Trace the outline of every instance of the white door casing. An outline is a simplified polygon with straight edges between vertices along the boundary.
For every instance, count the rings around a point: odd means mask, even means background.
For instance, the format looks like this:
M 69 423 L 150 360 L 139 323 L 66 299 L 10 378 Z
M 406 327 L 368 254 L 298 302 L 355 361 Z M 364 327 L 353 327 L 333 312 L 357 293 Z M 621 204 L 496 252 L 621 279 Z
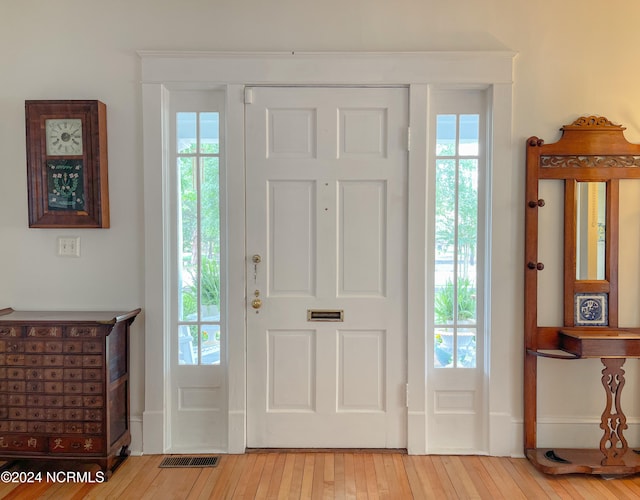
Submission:
M 168 239 L 172 196 L 165 183 L 169 168 L 166 150 L 167 115 L 170 90 L 219 88 L 226 93 L 227 166 L 224 181 L 227 227 L 232 228 L 227 235 L 228 305 L 228 427 L 215 432 L 228 432 L 228 453 L 242 453 L 247 443 L 247 414 L 246 303 L 247 271 L 245 230 L 245 85 L 389 85 L 406 84 L 410 92 L 410 122 L 413 139 L 409 157 L 408 203 L 408 291 L 407 304 L 409 408 L 407 446 L 409 453 L 431 452 L 427 436 L 426 361 L 433 354 L 426 351 L 425 334 L 427 330 L 425 248 L 429 247 L 425 233 L 427 144 L 422 141 L 428 134 L 429 88 L 487 88 L 490 101 L 491 154 L 490 163 L 495 175 L 489 178 L 493 226 L 500 229 L 490 233 L 491 278 L 486 288 L 499 308 L 488 308 L 487 325 L 491 338 L 489 359 L 499 359 L 500 363 L 486 363 L 484 372 L 491 390 L 486 411 L 489 419 L 487 452 L 498 456 L 521 453 L 521 426 L 518 402 L 508 395 L 517 393 L 517 382 L 512 375 L 517 369 L 518 358 L 517 336 L 512 334 L 520 327 L 517 281 L 511 277 L 521 269 L 520 253 L 512 249 L 521 244 L 519 211 L 513 209 L 512 193 L 520 191 L 521 179 L 513 165 L 518 165 L 518 149 L 512 147 L 512 96 L 514 61 L 517 54 L 509 50 L 384 53 L 340 52 L 328 53 L 280 52 L 276 53 L 148 51 L 140 50 L 144 177 L 144 319 L 145 400 L 143 416 L 132 414 L 132 441 L 149 454 L 165 453 L 172 445 L 167 415 L 171 317 L 169 311 L 170 282 L 167 265 L 173 242 Z
M 248 447 L 406 447 L 406 211 L 408 96 L 407 88 L 274 88 L 258 87 L 247 90 L 252 95 L 246 108 L 248 303 Z M 343 321 L 310 321 L 311 312 L 343 314 Z M 250 307 L 252 297 L 262 300 L 260 309 Z M 260 255 L 260 263 L 254 263 L 251 255 Z

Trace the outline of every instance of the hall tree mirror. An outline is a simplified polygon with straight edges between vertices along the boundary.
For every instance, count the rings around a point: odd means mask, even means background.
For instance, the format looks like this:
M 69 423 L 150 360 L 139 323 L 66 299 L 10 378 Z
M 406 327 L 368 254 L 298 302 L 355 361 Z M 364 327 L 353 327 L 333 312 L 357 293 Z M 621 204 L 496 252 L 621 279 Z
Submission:
M 577 182 L 575 194 L 576 228 L 576 280 L 604 280 L 606 246 L 605 242 L 606 226 L 606 182 Z
M 524 385 L 524 446 L 526 456 L 538 469 L 551 474 L 584 473 L 617 475 L 640 472 L 640 443 L 628 443 L 624 431 L 628 429 L 622 390 L 625 385 L 625 361 L 629 358 L 640 358 L 640 321 L 637 304 L 640 300 L 640 144 L 629 143 L 624 136 L 625 128 L 603 117 L 587 116 L 561 128 L 562 136 L 557 142 L 548 144 L 536 137 L 527 139 L 524 280 L 525 285 L 524 324 L 525 356 Z M 592 442 L 585 443 L 586 448 L 557 448 L 538 445 L 538 408 L 541 402 L 539 390 L 550 377 L 544 370 L 553 370 L 556 385 L 573 383 L 566 394 L 567 399 L 582 398 L 586 401 L 600 397 L 603 409 L 599 427 L 595 424 Z M 600 367 L 593 372 L 594 363 L 577 360 L 600 359 Z M 626 390 L 636 392 L 635 379 L 631 378 Z

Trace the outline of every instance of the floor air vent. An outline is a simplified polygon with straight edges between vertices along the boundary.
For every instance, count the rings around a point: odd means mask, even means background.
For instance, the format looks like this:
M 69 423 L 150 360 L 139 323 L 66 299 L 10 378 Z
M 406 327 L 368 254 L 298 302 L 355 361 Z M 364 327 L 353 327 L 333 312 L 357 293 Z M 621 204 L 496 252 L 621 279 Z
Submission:
M 179 456 L 175 457 L 165 457 L 159 466 L 161 468 L 188 468 L 209 467 L 213 467 L 217 466 L 219 460 L 219 456 Z

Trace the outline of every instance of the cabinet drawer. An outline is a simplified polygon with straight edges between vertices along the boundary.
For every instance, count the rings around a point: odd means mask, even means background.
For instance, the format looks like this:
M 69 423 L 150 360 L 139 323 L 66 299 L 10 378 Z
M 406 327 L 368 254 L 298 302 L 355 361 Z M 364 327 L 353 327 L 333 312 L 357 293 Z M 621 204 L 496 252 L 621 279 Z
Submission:
M 83 378 L 83 370 L 79 368 L 75 369 L 65 369 L 63 379 L 66 381 L 81 381 Z
M 30 367 L 37 367 L 42 366 L 44 362 L 44 358 L 42 354 L 26 354 L 25 357 L 25 366 Z
M 59 354 L 47 354 L 42 358 L 43 360 L 42 364 L 46 367 L 63 366 L 64 362 L 64 356 Z
M 24 354 L 10 353 L 6 354 L 6 362 L 7 366 L 23 366 L 25 361 L 25 357 Z
M 84 420 L 88 422 L 102 421 L 103 420 L 103 416 L 102 409 L 85 409 L 84 412 Z
M 63 379 L 63 369 L 61 368 L 48 368 L 44 369 L 44 377 L 45 381 L 59 381 Z
M 27 431 L 30 433 L 42 433 L 46 432 L 46 423 L 43 421 L 31 421 L 27 422 Z
M 45 396 L 45 406 L 51 408 L 58 408 L 63 406 L 63 396 L 61 395 L 54 395 L 50 396 Z
M 64 412 L 64 417 L 65 421 L 81 421 L 83 418 L 83 410 L 81 409 L 71 408 L 69 409 L 65 409 Z
M 84 424 L 81 422 L 65 422 L 64 425 L 64 433 L 71 434 L 82 434 L 84 431 Z
M 94 454 L 104 452 L 105 448 L 104 439 L 99 437 L 49 437 L 49 452 L 57 454 Z
M 80 341 L 66 341 L 63 345 L 63 352 L 66 353 L 81 353 L 82 351 L 82 342 Z
M 45 352 L 45 343 L 42 341 L 27 341 L 29 342 L 25 342 L 25 352 L 28 353 L 41 353 Z
M 24 393 L 26 388 L 26 383 L 23 381 L 7 381 L 7 385 L 6 390 L 9 392 L 17 392 Z
M 65 394 L 64 399 L 64 406 L 67 407 L 82 407 L 83 405 L 83 397 L 79 395 L 66 396 Z
M 88 408 L 94 408 L 103 407 L 104 405 L 104 400 L 102 396 L 83 396 L 83 406 L 87 407 Z
M 81 394 L 83 391 L 83 384 L 80 382 L 64 382 L 63 386 L 64 388 L 63 390 L 64 394 Z
M 102 367 L 103 363 L 102 356 L 100 355 L 84 355 L 82 361 L 83 367 L 87 368 L 96 367 L 94 368 Z
M 63 432 L 64 427 L 63 422 L 46 422 L 45 426 L 46 432 L 46 433 L 51 434 L 58 434 Z
M 9 394 L 7 404 L 10 406 L 25 406 L 26 404 L 26 395 L 24 394 Z
M 43 369 L 39 368 L 27 368 L 25 372 L 26 378 L 28 380 L 43 380 L 45 375 L 45 371 Z
M 78 355 L 71 355 L 69 354 L 64 356 L 64 367 L 67 368 L 81 368 L 82 366 L 82 356 Z
M 84 327 L 73 327 L 69 328 L 68 332 L 68 336 L 73 338 L 80 337 L 86 338 L 87 337 L 96 337 L 99 331 L 98 327 L 90 326 Z
M 0 435 L 0 449 L 4 451 L 42 452 L 47 450 L 47 437 L 31 436 L 17 436 L 9 434 Z
M 62 381 L 58 382 L 45 382 L 44 385 L 44 392 L 48 394 L 58 393 L 62 393 L 63 391 L 63 385 Z
M 21 340 L 10 340 L 6 342 L 6 352 L 9 353 L 24 353 L 24 342 Z
M 26 419 L 27 417 L 27 411 L 26 407 L 9 407 L 8 410 L 8 418 L 10 419 L 17 420 Z
M 57 337 L 62 337 L 62 328 L 57 326 L 29 326 L 26 328 L 27 332 L 27 337 L 42 337 L 46 338 Z
M 26 405 L 31 407 L 38 406 L 40 407 L 45 406 L 45 397 L 41 395 L 37 394 L 30 394 L 26 395 Z
M 59 408 L 48 408 L 46 409 L 45 410 L 45 418 L 47 422 L 57 421 L 61 420 L 60 421 L 64 419 L 64 413 L 63 409 Z
M 101 369 L 94 369 L 87 368 L 83 369 L 83 380 L 86 381 L 101 381 L 102 379 L 102 373 L 103 373 Z
M 81 391 L 85 394 L 102 394 L 102 384 L 98 382 L 87 382 L 83 384 L 83 391 Z
M 51 341 L 49 342 L 45 342 L 45 352 L 48 353 L 61 353 L 62 351 L 62 347 L 63 343 L 60 341 Z
M 27 420 L 43 420 L 46 418 L 46 414 L 44 409 L 40 408 L 28 408 L 27 411 Z
M 25 388 L 27 393 L 36 393 L 43 392 L 44 388 L 44 382 L 40 381 L 35 381 L 31 380 L 27 382 L 26 383 Z
M 20 327 L 8 326 L 0 326 L 0 337 L 17 337 L 21 336 L 21 334 Z
M 84 341 L 83 344 L 83 353 L 90 354 L 99 354 L 103 353 L 103 343 L 99 341 Z
M 10 380 L 23 380 L 25 377 L 25 373 L 23 368 L 11 367 L 7 369 L 6 377 Z
M 27 430 L 27 425 L 26 421 L 13 421 L 9 422 L 9 431 L 12 432 L 26 432 Z
M 85 433 L 88 434 L 102 434 L 103 430 L 103 426 L 102 422 L 88 422 L 84 424 Z

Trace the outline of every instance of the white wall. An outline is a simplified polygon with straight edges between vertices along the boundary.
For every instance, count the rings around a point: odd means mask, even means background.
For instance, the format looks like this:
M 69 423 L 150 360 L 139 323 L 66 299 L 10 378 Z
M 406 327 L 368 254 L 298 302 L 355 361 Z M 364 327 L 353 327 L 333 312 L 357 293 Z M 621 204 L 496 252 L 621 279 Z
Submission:
M 524 219 L 524 139 L 533 134 L 553 143 L 559 136 L 558 128 L 582 115 L 599 114 L 626 126 L 628 139 L 640 143 L 640 96 L 636 91 L 640 73 L 636 23 L 640 18 L 640 3 L 620 0 L 541 0 L 534 3 L 523 0 L 325 0 L 321 2 L 309 0 L 112 0 L 108 2 L 93 0 L 1 0 L 0 7 L 0 193 L 0 305 L 26 309 L 127 309 L 143 305 L 143 224 L 141 123 L 138 49 L 308 51 L 515 50 L 518 54 L 514 79 L 514 164 L 496 168 L 517 171 L 499 205 Z M 25 160 L 24 101 L 28 99 L 100 99 L 108 105 L 108 117 L 111 229 L 102 230 L 48 230 L 28 229 Z M 567 365 L 548 362 L 550 373 L 542 378 L 542 391 L 551 395 L 541 408 L 550 421 L 568 414 L 599 418 L 601 403 L 599 393 L 591 400 L 565 399 L 553 382 L 565 374 L 574 382 L 593 376 L 597 392 L 599 368 L 596 363 L 573 374 Z M 136 426 L 143 409 L 144 315 L 135 321 L 132 334 L 132 417 L 134 425 L 134 452 L 140 441 Z M 510 399 L 514 418 L 521 418 L 521 322 L 510 333 L 517 337 L 512 353 L 518 361 L 496 374 L 514 379 L 514 393 L 501 396 Z M 522 313 L 522 269 L 498 271 L 502 286 L 513 290 L 513 302 L 500 305 Z M 56 257 L 54 244 L 59 235 L 81 236 L 82 256 L 78 259 Z M 495 238 L 519 256 L 523 251 L 523 232 L 504 234 L 495 226 Z M 640 404 L 633 399 L 624 407 L 632 422 L 640 415 Z M 636 377 L 630 377 L 626 392 L 630 394 Z

